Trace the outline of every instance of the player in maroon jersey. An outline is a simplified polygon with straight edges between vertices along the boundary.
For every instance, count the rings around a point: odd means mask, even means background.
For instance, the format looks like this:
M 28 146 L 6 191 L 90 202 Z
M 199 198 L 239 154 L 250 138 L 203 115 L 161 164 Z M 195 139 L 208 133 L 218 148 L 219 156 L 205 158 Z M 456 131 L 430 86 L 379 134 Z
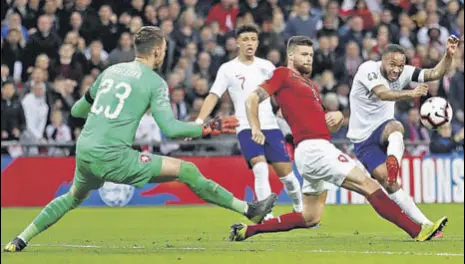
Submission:
M 311 74 L 313 57 L 313 43 L 308 37 L 296 36 L 289 40 L 287 49 L 288 61 L 288 66 L 277 68 L 274 72 L 273 76 L 249 96 L 246 105 L 247 116 L 252 129 L 252 139 L 259 144 L 264 144 L 264 136 L 260 129 L 258 115 L 259 103 L 273 95 L 282 111 L 283 116 L 290 126 L 293 133 L 296 147 L 295 152 L 295 161 L 299 172 L 304 179 L 303 194 L 304 209 L 302 213 L 294 213 L 282 215 L 257 225 L 233 224 L 230 239 L 234 241 L 241 241 L 259 233 L 278 232 L 287 231 L 298 228 L 307 228 L 317 225 L 320 221 L 323 211 L 327 193 L 327 182 L 361 194 L 366 198 L 379 215 L 402 229 L 415 239 L 419 241 L 425 241 L 430 239 L 446 225 L 447 218 L 442 218 L 432 225 L 418 225 L 407 217 L 402 211 L 382 190 L 381 186 L 374 180 L 366 176 L 353 160 L 338 149 L 330 142 L 331 132 L 339 129 L 343 120 L 343 115 L 339 112 L 327 112 L 324 107 L 316 85 L 304 75 Z

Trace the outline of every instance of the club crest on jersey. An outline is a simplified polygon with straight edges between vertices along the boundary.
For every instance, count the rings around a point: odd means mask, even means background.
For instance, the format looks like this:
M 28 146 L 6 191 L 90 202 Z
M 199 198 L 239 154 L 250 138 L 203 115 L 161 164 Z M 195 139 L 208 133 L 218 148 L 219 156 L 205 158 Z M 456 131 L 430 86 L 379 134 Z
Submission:
M 400 82 L 398 81 L 393 81 L 395 82 L 390 82 L 389 85 L 392 90 L 399 90 L 400 88 Z
M 374 72 L 370 73 L 368 75 L 368 80 L 371 81 L 378 79 L 378 75 Z
M 262 69 L 264 68 L 260 69 L 261 72 L 264 77 L 265 75 L 265 79 L 268 80 L 272 78 L 273 74 L 273 72 L 266 69 Z
M 140 153 L 139 160 L 142 163 L 147 163 L 151 161 L 151 158 L 149 154 L 146 154 L 142 153 L 141 155 Z

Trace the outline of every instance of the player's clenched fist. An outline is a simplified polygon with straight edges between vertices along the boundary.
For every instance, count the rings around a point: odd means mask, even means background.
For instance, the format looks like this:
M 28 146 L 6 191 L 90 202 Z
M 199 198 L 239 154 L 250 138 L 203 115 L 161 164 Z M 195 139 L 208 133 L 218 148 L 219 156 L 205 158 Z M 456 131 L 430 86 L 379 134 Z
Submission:
M 255 142 L 260 145 L 264 145 L 265 141 L 265 137 L 261 130 L 260 129 L 256 129 L 252 128 L 252 140 Z
M 452 56 L 454 56 L 456 52 L 457 48 L 461 41 L 463 41 L 463 36 L 462 39 L 460 39 L 457 37 L 453 35 L 452 35 L 448 38 L 446 46 L 446 51 L 447 55 Z
M 334 112 L 330 112 L 326 113 L 325 117 L 326 123 L 328 127 L 331 132 L 335 132 L 339 130 L 343 122 L 344 118 L 342 112 L 338 111 Z
M 228 117 L 216 117 L 213 119 L 207 122 L 203 125 L 203 129 L 202 136 L 211 135 L 215 136 L 226 133 L 231 134 L 237 133 L 235 128 L 239 126 L 239 122 L 235 116 L 230 116 Z
M 423 97 L 421 96 L 426 96 L 428 93 L 429 88 L 428 85 L 424 84 L 421 84 L 413 90 L 412 97 L 414 98 Z

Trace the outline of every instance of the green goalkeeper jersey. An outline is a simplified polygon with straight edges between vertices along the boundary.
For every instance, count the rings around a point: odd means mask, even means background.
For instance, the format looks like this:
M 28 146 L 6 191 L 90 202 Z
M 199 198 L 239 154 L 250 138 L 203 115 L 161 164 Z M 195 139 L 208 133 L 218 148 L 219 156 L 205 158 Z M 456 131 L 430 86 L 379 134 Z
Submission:
M 141 62 L 134 61 L 127 63 L 121 63 L 110 67 L 101 74 L 90 88 L 90 98 L 86 100 L 92 102 L 84 128 L 77 142 L 77 155 L 82 159 L 105 159 L 118 154 L 118 150 L 122 148 L 128 148 L 132 146 L 140 120 L 149 108 L 162 132 L 168 137 L 196 137 L 201 136 L 202 132 L 201 126 L 182 122 L 175 119 L 171 107 L 169 99 L 169 90 L 167 84 L 157 73 Z

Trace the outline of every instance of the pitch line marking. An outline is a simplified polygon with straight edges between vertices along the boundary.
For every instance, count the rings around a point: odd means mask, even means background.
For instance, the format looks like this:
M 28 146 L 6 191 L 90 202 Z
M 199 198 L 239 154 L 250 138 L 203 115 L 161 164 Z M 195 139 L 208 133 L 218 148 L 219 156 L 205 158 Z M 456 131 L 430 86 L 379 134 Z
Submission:
M 251 251 L 274 252 L 274 250 L 266 249 L 260 249 L 256 250 L 225 248 L 213 248 L 209 249 L 205 248 L 187 247 L 160 247 L 152 248 L 141 246 L 132 246 L 128 247 L 120 246 L 105 246 L 93 245 L 71 244 L 31 244 L 28 246 L 35 247 L 52 247 L 75 248 L 82 248 L 105 249 L 151 249 L 163 251 L 164 250 L 199 251 L 205 251 L 209 250 L 216 251 L 242 251 L 244 252 Z M 424 256 L 430 256 L 453 257 L 464 257 L 464 253 L 459 253 L 439 252 L 435 253 L 427 252 L 423 253 L 407 252 L 383 251 L 357 251 L 335 250 L 315 249 L 317 250 L 304 250 L 298 252 L 311 253 L 319 253 L 330 254 L 334 253 L 345 254 L 353 254 L 376 255 L 401 255 Z M 0 245 L 4 246 L 7 244 L 2 244 Z

